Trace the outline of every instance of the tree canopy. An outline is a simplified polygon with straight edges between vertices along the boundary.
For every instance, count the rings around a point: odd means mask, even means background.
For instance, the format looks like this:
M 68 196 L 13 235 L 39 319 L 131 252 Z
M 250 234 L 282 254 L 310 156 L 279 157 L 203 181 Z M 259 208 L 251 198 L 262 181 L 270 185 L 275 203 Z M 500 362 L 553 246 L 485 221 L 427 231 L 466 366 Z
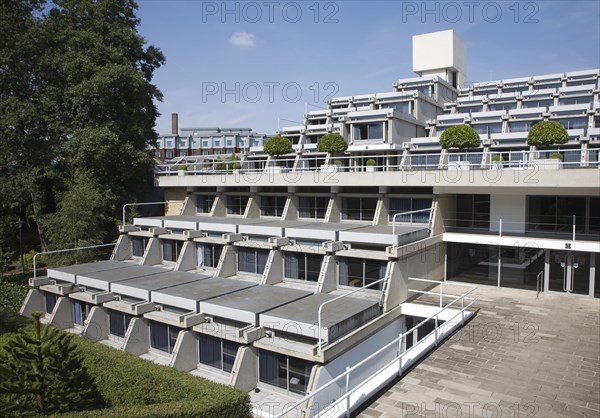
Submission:
M 340 134 L 336 133 L 329 133 L 320 138 L 317 144 L 317 151 L 320 152 L 329 152 L 327 153 L 344 152 L 348 148 L 348 144 Z
M 280 136 L 276 136 L 268 139 L 264 144 L 263 148 L 265 153 L 269 155 L 277 156 L 290 153 L 293 151 L 292 142 L 288 139 Z
M 115 234 L 115 227 L 122 204 L 142 199 L 152 186 L 153 159 L 146 149 L 158 139 L 154 127 L 158 112 L 154 101 L 163 99 L 161 93 L 152 82 L 153 74 L 165 61 L 162 51 L 150 45 L 137 33 L 136 3 L 131 0 L 7 0 L 0 2 L 0 30 L 3 34 L 3 41 L 0 45 L 0 182 L 4 198 L 0 204 L 0 219 L 24 217 L 36 231 L 42 248 L 49 244 L 62 247 L 74 245 L 79 241 L 93 242 Z M 61 228 L 72 226 L 73 216 L 78 218 L 79 231 L 60 234 Z M 16 233 L 15 228 L 9 227 L 9 232 Z
M 468 148 L 474 148 L 479 147 L 481 143 L 479 135 L 475 129 L 468 125 L 456 125 L 448 128 L 442 132 L 439 142 L 442 148 L 457 148 L 461 149 Z
M 535 124 L 528 133 L 527 140 L 527 144 L 531 146 L 547 146 L 555 144 L 564 144 L 568 142 L 569 136 L 565 127 L 557 121 L 543 121 Z

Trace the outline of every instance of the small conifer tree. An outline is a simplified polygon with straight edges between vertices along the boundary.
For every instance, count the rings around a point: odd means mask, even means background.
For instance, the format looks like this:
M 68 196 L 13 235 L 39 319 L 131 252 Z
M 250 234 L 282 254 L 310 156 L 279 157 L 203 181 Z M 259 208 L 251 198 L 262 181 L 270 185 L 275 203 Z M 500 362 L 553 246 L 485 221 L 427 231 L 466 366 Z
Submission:
M 34 319 L 33 333 L 22 330 L 12 336 L 6 343 L 0 353 L 0 416 L 48 414 L 70 411 L 77 411 L 102 407 L 103 402 L 93 381 L 82 364 L 82 360 L 70 335 L 52 326 L 43 326 L 40 321 L 41 313 L 37 312 L 32 315 Z

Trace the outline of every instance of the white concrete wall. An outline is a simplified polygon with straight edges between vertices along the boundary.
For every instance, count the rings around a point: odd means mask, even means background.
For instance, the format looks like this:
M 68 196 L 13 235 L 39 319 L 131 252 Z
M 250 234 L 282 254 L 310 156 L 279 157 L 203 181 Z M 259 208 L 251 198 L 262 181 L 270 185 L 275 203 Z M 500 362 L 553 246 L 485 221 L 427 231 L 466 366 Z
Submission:
M 503 219 L 502 232 L 523 233 L 525 230 L 527 204 L 526 206 L 527 196 L 523 194 L 519 195 L 506 195 L 492 194 L 490 197 L 490 231 L 499 232 L 499 220 Z
M 403 319 L 399 319 L 388 325 L 378 332 L 322 367 L 319 374 L 315 388 L 319 388 L 333 379 L 345 371 L 347 367 L 352 367 L 369 356 L 383 346 L 388 343 L 399 337 L 402 330 L 402 325 Z M 368 362 L 358 370 L 350 375 L 350 387 L 352 388 L 361 382 L 380 367 L 390 361 L 399 354 L 396 346 L 387 350 L 379 356 Z M 339 383 L 332 384 L 329 388 L 316 395 L 311 406 L 311 411 L 315 413 L 323 409 L 335 400 L 339 399 L 345 388 L 345 378 L 339 380 Z

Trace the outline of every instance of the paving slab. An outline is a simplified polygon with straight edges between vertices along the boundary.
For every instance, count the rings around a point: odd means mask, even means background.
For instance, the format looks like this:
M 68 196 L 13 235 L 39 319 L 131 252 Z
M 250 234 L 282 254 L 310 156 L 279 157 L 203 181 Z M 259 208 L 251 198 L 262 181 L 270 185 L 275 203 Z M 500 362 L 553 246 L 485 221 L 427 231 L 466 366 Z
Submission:
M 479 286 L 475 293 L 479 314 L 441 345 L 410 372 L 357 415 L 361 417 L 398 417 L 453 416 L 472 417 L 485 416 L 576 417 L 600 417 L 600 300 L 577 297 L 543 294 L 537 300 L 535 292 L 488 286 Z M 393 400 L 394 404 L 381 402 L 384 397 Z

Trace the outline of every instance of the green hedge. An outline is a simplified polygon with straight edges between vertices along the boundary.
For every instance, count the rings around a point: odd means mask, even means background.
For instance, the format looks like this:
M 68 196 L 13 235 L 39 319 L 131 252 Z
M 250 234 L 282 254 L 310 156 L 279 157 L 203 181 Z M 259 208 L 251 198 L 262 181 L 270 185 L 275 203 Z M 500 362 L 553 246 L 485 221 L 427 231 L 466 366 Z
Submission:
M 101 410 L 64 414 L 60 416 L 87 417 L 159 416 L 182 417 L 251 417 L 248 394 L 183 372 L 170 367 L 158 365 L 121 351 L 78 337 L 75 342 L 83 354 L 83 363 L 94 380 L 102 396 L 109 407 Z

